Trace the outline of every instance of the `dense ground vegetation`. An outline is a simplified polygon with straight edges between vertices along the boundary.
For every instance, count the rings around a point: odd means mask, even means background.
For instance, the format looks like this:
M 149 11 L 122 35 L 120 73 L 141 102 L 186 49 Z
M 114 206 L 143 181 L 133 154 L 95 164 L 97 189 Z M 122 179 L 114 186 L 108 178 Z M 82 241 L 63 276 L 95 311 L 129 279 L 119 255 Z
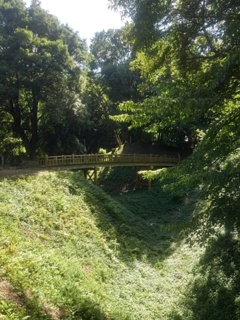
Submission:
M 192 274 L 192 269 L 201 251 L 193 251 L 182 242 L 176 231 L 167 230 L 167 226 L 176 223 L 180 202 L 177 195 L 161 192 L 161 186 L 154 192 L 160 192 L 162 196 L 157 198 L 146 191 L 137 192 L 127 199 L 124 195 L 113 199 L 98 188 L 85 181 L 81 174 L 66 172 L 59 173 L 43 172 L 35 175 L 1 181 L 1 243 L 0 296 L 1 300 L 0 314 L 7 319 L 100 319 L 168 319 L 175 312 Z M 155 198 L 151 208 L 143 207 L 145 200 L 149 203 Z M 138 203 L 139 207 L 130 204 Z
M 1 223 L 0 314 L 5 319 L 159 319 L 206 319 L 210 313 L 212 319 L 239 319 L 239 260 L 240 250 L 238 234 L 233 237 L 219 229 L 219 236 L 211 239 L 210 245 L 206 246 L 208 239 L 200 244 L 183 232 L 186 228 L 189 216 L 194 209 L 194 193 L 186 197 L 184 190 L 170 190 L 164 188 L 170 181 L 163 183 L 155 182 L 151 194 L 144 188 L 128 192 L 124 191 L 110 195 L 85 180 L 80 172 L 51 172 L 43 171 L 30 176 L 2 179 L 0 183 L 0 194 L 1 204 L 0 215 Z M 121 171 L 113 175 L 122 176 Z

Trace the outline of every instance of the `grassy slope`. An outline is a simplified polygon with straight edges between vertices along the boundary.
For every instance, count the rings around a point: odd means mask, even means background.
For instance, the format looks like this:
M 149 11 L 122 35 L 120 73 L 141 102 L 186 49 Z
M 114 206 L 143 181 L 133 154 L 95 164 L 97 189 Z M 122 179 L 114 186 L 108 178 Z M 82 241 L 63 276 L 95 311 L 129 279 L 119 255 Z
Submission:
M 130 196 L 124 193 L 120 196 L 110 197 L 100 189 L 86 182 L 79 173 L 61 172 L 44 172 L 32 176 L 0 181 L 0 282 L 0 319 L 7 319 L 51 319 L 147 319 L 187 319 L 185 306 L 182 302 L 193 275 L 192 271 L 199 259 L 202 250 L 190 248 L 183 243 L 176 233 L 170 232 L 165 226 L 175 224 L 180 203 L 176 194 L 164 194 L 160 187 L 156 187 L 151 195 L 145 191 L 133 192 Z

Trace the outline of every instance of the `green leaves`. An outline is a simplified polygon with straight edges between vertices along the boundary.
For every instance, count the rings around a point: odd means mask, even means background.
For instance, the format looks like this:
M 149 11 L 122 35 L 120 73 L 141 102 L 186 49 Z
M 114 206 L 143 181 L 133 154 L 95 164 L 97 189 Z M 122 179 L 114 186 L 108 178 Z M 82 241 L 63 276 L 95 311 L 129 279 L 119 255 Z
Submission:
M 209 1 L 178 1 L 172 5 L 167 1 L 123 1 L 112 1 L 116 7 L 126 9 L 134 20 L 135 42 L 138 48 L 134 60 L 131 65 L 133 69 L 140 72 L 142 80 L 138 87 L 139 95 L 138 100 L 133 107 L 132 102 L 123 102 L 120 106 L 120 110 L 126 112 L 131 104 L 130 114 L 119 116 L 115 119 L 130 121 L 130 126 L 137 127 L 159 134 L 163 130 L 173 129 L 185 131 L 186 135 L 196 136 L 198 129 L 211 123 L 223 107 L 226 101 L 232 101 L 239 89 L 239 46 L 236 45 L 240 30 L 239 25 L 239 4 L 235 2 L 226 6 L 226 2 L 220 1 L 215 2 Z
M 43 127 L 44 123 L 40 121 L 45 118 L 56 108 L 68 109 L 73 108 L 74 103 L 80 100 L 81 88 L 85 75 L 85 71 L 87 62 L 86 45 L 70 28 L 60 25 L 59 21 L 41 8 L 40 3 L 35 1 L 28 10 L 20 1 L 16 7 L 15 2 L 9 1 L 8 4 L 4 3 L 0 4 L 0 13 L 4 21 L 0 29 L 1 41 L 0 64 L 0 71 L 2 75 L 0 82 L 1 93 L 0 108 L 12 116 L 13 130 L 14 134 L 21 138 L 27 154 L 31 158 L 35 157 L 36 151 L 39 146 L 44 148 L 44 145 L 40 146 L 39 131 L 39 124 Z M 12 15 L 16 16 L 14 22 Z

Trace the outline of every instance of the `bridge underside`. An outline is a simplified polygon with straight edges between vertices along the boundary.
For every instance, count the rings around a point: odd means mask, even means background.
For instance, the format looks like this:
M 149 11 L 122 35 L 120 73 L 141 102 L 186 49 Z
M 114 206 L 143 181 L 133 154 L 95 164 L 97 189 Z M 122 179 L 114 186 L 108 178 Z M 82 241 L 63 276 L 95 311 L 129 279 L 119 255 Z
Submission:
M 123 167 L 121 166 L 134 167 L 135 169 L 135 174 L 136 188 L 139 188 L 145 186 L 147 187 L 150 192 L 151 190 L 152 184 L 151 180 L 145 181 L 138 172 L 142 170 L 154 170 L 167 167 L 173 167 L 173 165 L 162 163 L 156 165 L 156 163 L 138 163 L 118 164 L 114 163 L 112 164 L 108 163 L 106 164 L 97 164 L 85 165 L 87 164 L 81 165 L 71 165 L 53 166 L 49 167 L 49 169 L 64 170 L 69 170 L 73 171 L 82 170 L 84 175 L 86 179 L 91 180 L 96 186 L 98 183 L 98 172 L 100 168 L 105 167 Z
M 61 165 L 43 166 L 41 167 L 46 167 L 54 169 L 55 168 L 61 170 L 78 170 L 85 169 L 94 170 L 94 168 L 109 167 L 127 167 L 125 166 L 132 167 L 139 167 L 158 168 L 171 167 L 175 166 L 175 164 L 163 163 L 126 163 L 122 164 L 110 163 L 100 163 L 102 164 L 96 163 L 93 163 L 89 164 L 79 164 L 71 165 L 65 164 L 67 165 Z
M 137 180 L 140 184 L 140 177 L 137 173 L 138 171 L 146 169 L 155 169 L 167 167 L 173 167 L 181 160 L 177 157 L 167 156 L 168 155 L 163 156 L 144 154 L 145 155 L 128 154 L 130 155 L 108 154 L 104 155 L 100 154 L 90 154 L 88 155 L 73 155 L 51 156 L 46 156 L 43 158 L 39 158 L 39 164 L 41 167 L 48 168 L 51 170 L 83 170 L 86 178 L 88 175 L 88 171 L 92 170 L 91 174 L 91 178 L 95 184 L 97 184 L 98 176 L 97 172 L 99 168 L 103 167 L 120 167 L 125 166 L 139 168 L 136 171 Z

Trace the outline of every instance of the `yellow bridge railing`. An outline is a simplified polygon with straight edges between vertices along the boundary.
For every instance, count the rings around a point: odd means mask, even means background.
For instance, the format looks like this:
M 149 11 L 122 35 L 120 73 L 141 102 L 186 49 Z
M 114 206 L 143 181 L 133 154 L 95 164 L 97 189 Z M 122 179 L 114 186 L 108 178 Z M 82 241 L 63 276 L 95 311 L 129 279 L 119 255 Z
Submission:
M 180 161 L 180 157 L 165 155 L 136 154 L 122 154 L 120 155 L 116 154 L 110 155 L 106 154 L 83 154 L 81 155 L 70 155 L 48 156 L 42 157 L 38 159 L 38 164 L 42 166 L 48 166 L 46 167 L 55 166 L 64 166 L 79 165 L 80 167 L 103 166 L 125 166 L 129 165 L 150 166 L 148 165 L 157 166 L 174 166 Z

